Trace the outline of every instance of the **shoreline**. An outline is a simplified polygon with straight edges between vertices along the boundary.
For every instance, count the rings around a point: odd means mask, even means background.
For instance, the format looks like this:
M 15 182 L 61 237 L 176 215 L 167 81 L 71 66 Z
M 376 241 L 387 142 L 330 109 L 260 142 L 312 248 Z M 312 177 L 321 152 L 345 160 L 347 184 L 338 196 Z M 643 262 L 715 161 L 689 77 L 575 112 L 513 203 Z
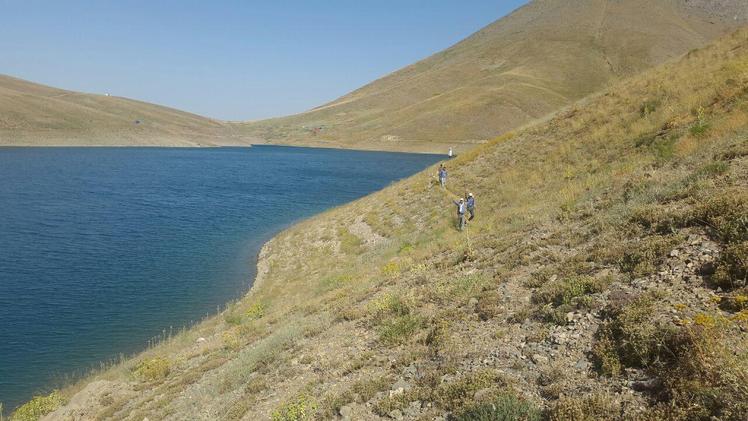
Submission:
M 31 148 L 35 149 L 48 148 L 89 148 L 94 149 L 98 148 L 125 149 L 133 148 L 154 149 L 190 149 L 233 148 L 248 148 L 261 146 L 320 149 L 368 152 L 405 153 L 428 155 L 447 155 L 447 151 L 451 148 L 457 153 L 463 153 L 488 142 L 488 140 L 465 140 L 450 142 L 409 141 L 393 144 L 380 144 L 376 143 L 369 145 L 353 144 L 347 145 L 342 143 L 305 141 L 301 140 L 283 143 L 257 142 L 253 143 L 195 144 L 170 143 L 158 144 L 36 144 L 18 144 L 0 143 L 0 149 L 12 149 Z

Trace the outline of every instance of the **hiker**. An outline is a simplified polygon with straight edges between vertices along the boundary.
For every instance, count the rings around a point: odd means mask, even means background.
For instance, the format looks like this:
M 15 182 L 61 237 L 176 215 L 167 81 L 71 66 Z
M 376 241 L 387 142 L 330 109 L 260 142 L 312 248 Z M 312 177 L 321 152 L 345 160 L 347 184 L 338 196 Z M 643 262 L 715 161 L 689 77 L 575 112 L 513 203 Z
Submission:
M 459 201 L 453 201 L 453 203 L 457 206 L 458 226 L 460 231 L 464 230 L 465 222 L 465 199 L 460 197 Z
M 438 171 L 439 182 L 442 188 L 446 188 L 446 184 L 447 176 L 448 174 L 446 169 L 442 163 Z
M 472 221 L 474 217 L 475 213 L 475 199 L 472 193 L 468 193 L 467 196 L 467 200 L 466 205 L 469 216 L 468 221 Z

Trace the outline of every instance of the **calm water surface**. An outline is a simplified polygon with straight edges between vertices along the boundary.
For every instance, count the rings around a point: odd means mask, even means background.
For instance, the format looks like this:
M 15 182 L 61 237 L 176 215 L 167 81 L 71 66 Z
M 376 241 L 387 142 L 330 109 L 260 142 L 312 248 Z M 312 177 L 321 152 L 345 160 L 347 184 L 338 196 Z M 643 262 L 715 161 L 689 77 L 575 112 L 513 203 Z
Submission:
M 83 372 L 103 361 L 142 350 L 151 338 L 197 321 L 247 291 L 254 275 L 256 254 L 264 241 L 294 221 L 368 194 L 437 162 L 441 156 L 259 146 L 250 148 L 188 149 L 109 148 L 0 148 L 0 400 L 7 410 L 63 381 L 66 376 Z

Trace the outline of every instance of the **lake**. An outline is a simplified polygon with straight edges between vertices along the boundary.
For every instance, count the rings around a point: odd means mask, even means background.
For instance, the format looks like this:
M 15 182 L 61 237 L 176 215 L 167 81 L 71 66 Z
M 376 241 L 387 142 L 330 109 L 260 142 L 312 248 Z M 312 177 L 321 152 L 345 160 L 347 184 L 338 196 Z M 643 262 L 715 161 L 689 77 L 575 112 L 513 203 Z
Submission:
M 191 325 L 247 292 L 255 275 L 256 256 L 262 244 L 280 230 L 298 220 L 371 193 L 419 171 L 443 158 L 435 155 L 351 151 L 324 149 L 261 146 L 246 148 L 177 149 L 171 148 L 0 148 L 0 401 L 10 410 L 36 393 L 42 393 L 106 361 L 143 350 L 157 335 Z

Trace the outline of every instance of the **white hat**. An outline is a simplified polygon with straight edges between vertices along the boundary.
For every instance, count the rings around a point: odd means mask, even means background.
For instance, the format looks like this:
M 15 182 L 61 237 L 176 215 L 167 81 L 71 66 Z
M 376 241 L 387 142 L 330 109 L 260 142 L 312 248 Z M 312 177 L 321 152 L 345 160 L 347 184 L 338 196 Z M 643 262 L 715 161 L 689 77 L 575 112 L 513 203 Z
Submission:
M 471 197 L 474 195 L 471 193 L 469 193 L 468 196 Z

